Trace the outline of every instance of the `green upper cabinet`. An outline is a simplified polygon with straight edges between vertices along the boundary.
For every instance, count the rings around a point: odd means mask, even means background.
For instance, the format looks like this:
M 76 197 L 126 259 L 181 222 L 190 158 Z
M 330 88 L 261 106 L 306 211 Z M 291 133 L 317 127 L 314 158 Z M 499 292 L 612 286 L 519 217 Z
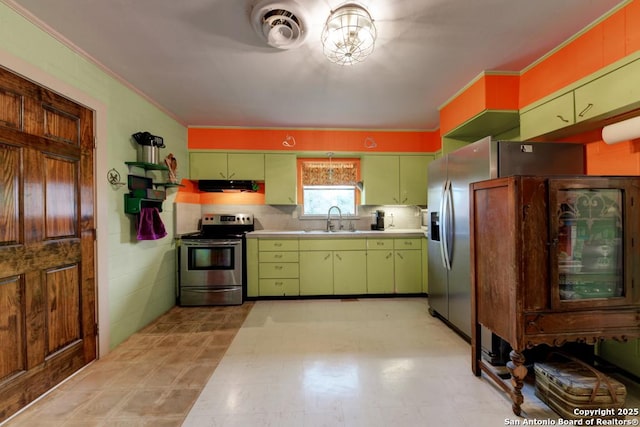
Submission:
M 576 123 L 603 116 L 608 117 L 635 109 L 640 105 L 640 59 L 628 64 L 602 76 L 576 89 L 575 94 Z
M 265 154 L 265 166 L 264 170 L 265 180 L 265 203 L 272 205 L 297 205 L 297 163 L 295 154 Z
M 640 107 L 640 60 L 636 54 L 634 59 L 626 58 L 568 86 L 554 94 L 523 108 L 520 114 L 520 140 L 530 140 L 543 135 L 560 138 L 574 133 L 588 131 L 602 126 L 604 120 L 636 110 Z
M 423 155 L 425 156 L 414 155 L 410 156 L 399 156 L 400 170 L 400 203 L 404 205 L 427 205 L 427 192 L 428 188 L 427 177 L 427 166 L 433 160 L 433 156 Z
M 368 155 L 362 157 L 362 178 L 365 190 L 362 204 L 371 205 L 386 205 L 390 204 L 413 205 L 427 205 L 427 165 L 434 159 L 433 155 Z
M 371 155 L 362 156 L 361 169 L 361 175 L 364 186 L 364 195 L 362 204 L 371 205 L 400 204 L 399 195 L 399 156 Z
M 234 180 L 250 180 L 263 181 L 265 178 L 265 156 L 261 153 L 228 153 L 227 160 L 227 179 Z
M 528 110 L 523 111 L 520 118 L 520 135 L 522 140 L 526 140 L 555 131 L 562 128 L 575 124 L 574 109 L 574 96 L 573 92 L 569 92 Z
M 265 179 L 265 173 L 264 154 L 260 153 L 233 153 L 211 152 L 191 152 L 189 156 L 190 158 L 190 178 L 194 180 L 204 179 L 219 180 L 254 180 L 261 181 Z
M 227 153 L 199 152 L 189 152 L 190 168 L 190 178 L 194 180 L 205 179 L 227 179 Z

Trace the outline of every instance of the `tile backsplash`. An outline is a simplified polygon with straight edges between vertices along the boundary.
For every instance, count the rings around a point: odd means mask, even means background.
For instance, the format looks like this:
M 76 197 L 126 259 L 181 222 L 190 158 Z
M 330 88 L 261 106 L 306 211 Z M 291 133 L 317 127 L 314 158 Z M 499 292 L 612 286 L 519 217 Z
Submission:
M 197 231 L 202 214 L 210 212 L 221 213 L 250 213 L 255 216 L 255 230 L 323 230 L 326 226 L 326 217 L 301 217 L 301 206 L 244 205 L 204 205 L 184 203 L 175 203 L 174 209 L 175 217 L 175 229 L 177 235 Z M 385 210 L 385 229 L 419 229 L 421 225 L 421 209 L 416 206 L 389 206 L 358 206 L 358 216 L 352 217 L 343 217 L 342 228 L 347 229 L 351 226 L 357 230 L 370 230 L 374 221 L 374 214 L 376 210 Z M 336 218 L 335 211 L 332 215 L 332 219 Z

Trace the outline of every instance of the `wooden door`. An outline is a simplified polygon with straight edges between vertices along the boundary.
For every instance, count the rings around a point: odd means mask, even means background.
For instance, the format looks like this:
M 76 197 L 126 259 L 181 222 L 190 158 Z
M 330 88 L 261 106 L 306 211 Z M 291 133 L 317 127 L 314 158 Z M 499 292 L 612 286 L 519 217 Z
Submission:
M 95 283 L 94 246 L 95 242 L 93 156 L 93 112 L 0 67 L 0 209 L 0 422 L 91 361 L 96 357 Z

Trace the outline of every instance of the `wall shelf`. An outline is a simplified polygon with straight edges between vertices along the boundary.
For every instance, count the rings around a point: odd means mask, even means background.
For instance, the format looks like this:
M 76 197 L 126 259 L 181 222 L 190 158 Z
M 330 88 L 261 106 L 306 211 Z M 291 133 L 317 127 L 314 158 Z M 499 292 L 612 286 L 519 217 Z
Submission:
M 160 212 L 162 212 L 162 200 L 148 199 L 135 197 L 128 193 L 124 195 L 124 209 L 125 213 L 130 214 L 140 214 L 142 207 L 157 207 Z
M 126 165 L 131 166 L 136 166 L 142 168 L 146 170 L 169 170 L 167 166 L 159 164 L 142 162 L 125 162 Z
M 124 162 L 129 168 L 128 188 L 130 192 L 124 195 L 124 212 L 127 214 L 140 214 L 142 208 L 147 207 L 156 207 L 161 213 L 164 199 L 143 197 L 139 197 L 142 189 L 142 193 L 147 189 L 154 189 L 158 187 L 168 188 L 184 186 L 182 184 L 167 182 L 153 182 L 151 178 L 141 177 L 142 173 L 137 174 L 134 172 L 143 171 L 145 172 L 150 170 L 159 171 L 170 171 L 167 166 L 159 164 L 142 162 Z M 132 186 L 132 182 L 138 183 Z M 141 184 L 145 179 L 146 183 Z

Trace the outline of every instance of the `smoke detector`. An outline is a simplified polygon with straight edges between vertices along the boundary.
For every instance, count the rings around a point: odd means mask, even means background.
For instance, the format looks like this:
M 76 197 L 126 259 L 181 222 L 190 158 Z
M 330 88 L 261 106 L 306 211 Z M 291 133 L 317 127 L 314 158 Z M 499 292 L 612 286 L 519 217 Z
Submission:
M 271 0 L 264 0 L 258 2 L 253 8 L 251 12 L 251 21 L 254 29 L 259 36 L 266 41 L 268 45 L 280 49 L 290 49 L 300 46 L 306 37 L 307 31 L 305 20 L 299 6 L 295 2 L 291 1 L 280 2 Z

